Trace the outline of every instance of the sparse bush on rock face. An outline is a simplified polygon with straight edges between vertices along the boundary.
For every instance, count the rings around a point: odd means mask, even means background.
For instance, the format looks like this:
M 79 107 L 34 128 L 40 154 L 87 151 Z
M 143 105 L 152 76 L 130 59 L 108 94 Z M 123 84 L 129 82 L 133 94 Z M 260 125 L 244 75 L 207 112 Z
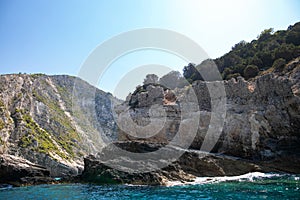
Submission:
M 282 71 L 286 63 L 286 60 L 282 58 L 278 58 L 280 59 L 275 60 L 272 66 L 272 69 L 273 67 L 275 71 L 278 72 Z
M 188 64 L 188 65 L 183 68 L 183 75 L 188 82 L 191 83 L 196 80 L 203 80 L 202 76 L 201 75 L 197 69 L 195 64 L 191 63 Z
M 3 120 L 1 118 L 0 120 L 0 132 L 5 126 L 5 124 Z
M 227 68 L 222 72 L 222 76 L 224 80 L 226 80 L 231 79 L 227 77 L 232 74 L 232 70 L 228 68 Z
M 259 70 L 257 66 L 253 65 L 248 65 L 244 70 L 244 77 L 247 79 L 252 78 L 258 75 Z

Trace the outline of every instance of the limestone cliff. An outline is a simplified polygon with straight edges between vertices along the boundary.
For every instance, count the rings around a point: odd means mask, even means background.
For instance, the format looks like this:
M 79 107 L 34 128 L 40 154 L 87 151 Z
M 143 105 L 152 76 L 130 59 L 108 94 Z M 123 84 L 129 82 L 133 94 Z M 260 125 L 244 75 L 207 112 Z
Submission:
M 83 157 L 97 152 L 103 147 L 103 138 L 111 139 L 116 138 L 116 129 L 111 110 L 111 101 L 119 101 L 110 94 L 99 90 L 85 82 L 77 78 L 69 76 L 48 76 L 40 74 L 32 75 L 21 74 L 17 75 L 0 75 L 0 154 L 4 153 L 21 157 L 47 168 L 52 176 L 62 176 L 75 175 L 79 173 L 83 170 Z M 74 95 L 75 90 L 78 94 Z
M 300 61 L 298 57 L 286 65 L 282 72 L 269 72 L 247 81 L 240 77 L 226 81 L 218 82 L 210 82 L 196 81 L 187 87 L 171 89 L 159 84 L 149 84 L 141 86 L 122 103 L 110 95 L 91 86 L 87 83 L 74 77 L 66 76 L 24 75 L 0 75 L 0 153 L 22 157 L 49 170 L 51 176 L 64 176 L 75 175 L 83 171 L 83 157 L 89 154 L 97 155 L 86 158 L 83 180 L 105 183 L 111 181 L 115 183 L 156 184 L 163 184 L 169 180 L 190 180 L 197 176 L 234 175 L 251 171 L 281 171 L 295 173 L 299 173 L 300 154 Z M 211 99 L 208 88 L 221 83 L 224 87 L 226 95 L 224 122 L 220 135 L 210 135 L 212 141 L 211 154 L 200 152 L 209 128 L 214 127 L 215 123 L 212 119 L 212 103 L 218 99 Z M 154 152 L 158 149 L 166 146 L 170 155 L 166 155 L 170 162 L 161 158 L 158 162 L 154 157 L 147 162 L 138 162 L 127 156 L 118 155 L 120 148 L 127 152 L 140 153 Z M 157 166 L 159 162 L 170 164 L 156 171 L 139 174 L 134 174 L 121 171 L 116 168 L 105 165 L 106 161 L 116 165 L 125 163 L 135 168 L 152 167 Z M 172 154 L 178 151 L 184 155 L 176 160 L 172 160 Z M 174 146 L 174 141 L 186 142 L 192 145 L 186 146 Z M 118 102 L 114 112 L 110 102 Z M 191 140 L 189 132 L 196 132 L 195 137 Z M 110 141 L 114 143 L 105 147 Z
M 254 79 L 246 81 L 241 77 L 223 82 L 226 94 L 226 114 L 221 135 L 214 147 L 212 152 L 216 152 L 251 159 L 257 159 L 266 160 L 287 155 L 299 155 L 300 151 L 300 92 L 300 62 L 298 58 L 287 64 L 282 73 L 269 73 L 259 76 Z M 199 125 L 195 139 L 191 144 L 191 148 L 196 149 L 200 149 L 203 141 L 207 133 L 208 127 L 214 125 L 211 119 L 211 98 L 209 93 L 208 86 L 213 86 L 214 82 L 195 81 L 192 85 L 181 89 L 169 90 L 161 85 L 148 85 L 140 87 L 131 95 L 128 98 L 128 109 L 131 117 L 134 122 L 141 126 L 149 124 L 151 120 L 158 126 L 160 121 L 164 121 L 163 126 L 157 128 L 156 134 L 147 138 L 139 138 L 137 134 L 132 134 L 126 130 L 134 130 L 127 125 L 131 123 L 123 123 L 119 137 L 120 140 L 138 140 L 154 142 L 170 142 L 177 133 L 180 125 L 186 123 L 186 133 L 190 127 L 187 121 L 192 118 L 194 112 L 200 111 Z M 183 119 L 180 105 L 191 92 L 195 92 L 197 99 L 189 99 L 191 106 L 187 109 L 191 116 Z M 152 116 L 150 110 L 153 105 L 163 106 L 163 110 L 156 109 L 157 113 Z M 156 130 L 155 125 L 150 128 Z
M 299 58 L 287 64 L 282 73 L 267 73 L 249 81 L 245 81 L 242 77 L 222 82 L 210 82 L 196 81 L 191 85 L 181 89 L 170 90 L 160 84 L 149 84 L 138 87 L 134 93 L 128 96 L 127 101 L 117 107 L 118 124 L 120 129 L 118 142 L 111 143 L 95 156 L 85 157 L 85 168 L 81 177 L 83 181 L 108 184 L 115 183 L 164 185 L 171 181 L 179 181 L 185 183 L 191 181 L 198 176 L 222 176 L 239 175 L 253 171 L 299 173 L 300 159 L 300 75 L 300 62 Z M 218 95 L 211 98 L 208 88 L 222 83 L 226 92 L 226 113 L 220 135 L 210 134 L 208 144 L 212 144 L 211 153 L 199 151 L 205 141 L 208 129 L 217 125 L 212 119 L 213 103 Z M 195 138 L 192 138 L 190 149 L 182 148 L 181 143 L 190 139 L 190 131 L 196 131 Z M 190 98 L 193 92 L 197 98 Z M 174 140 L 181 141 L 178 146 Z M 212 130 L 218 130 L 218 126 Z M 179 157 L 173 156 L 179 153 Z M 200 118 L 195 117 L 200 114 Z

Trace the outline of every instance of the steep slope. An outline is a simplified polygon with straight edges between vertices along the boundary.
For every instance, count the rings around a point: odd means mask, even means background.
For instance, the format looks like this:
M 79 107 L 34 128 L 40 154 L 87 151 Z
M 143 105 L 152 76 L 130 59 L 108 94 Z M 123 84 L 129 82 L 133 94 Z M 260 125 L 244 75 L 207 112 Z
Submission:
M 116 128 L 111 109 L 111 101 L 117 101 L 112 95 L 99 90 L 85 82 L 75 77 L 64 76 L 28 75 L 22 74 L 17 75 L 0 75 L 0 153 L 4 153 L 22 157 L 34 163 L 47 167 L 52 176 L 56 176 L 75 175 L 83 169 L 83 156 L 97 152 L 102 148 L 104 143 L 116 137 Z M 73 95 L 75 90 L 79 95 Z M 105 141 L 101 138 L 106 138 Z

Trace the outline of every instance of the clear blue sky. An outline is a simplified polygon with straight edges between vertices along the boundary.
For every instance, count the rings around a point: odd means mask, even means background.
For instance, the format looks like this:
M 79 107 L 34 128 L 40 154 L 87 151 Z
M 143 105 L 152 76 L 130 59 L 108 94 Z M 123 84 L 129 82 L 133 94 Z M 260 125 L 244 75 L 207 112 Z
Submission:
M 76 75 L 80 67 L 91 51 L 104 41 L 122 32 L 145 27 L 170 29 L 186 35 L 201 45 L 211 58 L 219 57 L 230 50 L 233 45 L 242 40 L 250 41 L 255 38 L 263 29 L 272 27 L 276 30 L 284 29 L 300 20 L 300 0 L 254 0 L 250 1 L 236 0 L 229 1 L 223 0 L 151 0 L 111 0 L 103 1 L 65 0 L 0 0 L 0 74 L 24 72 L 28 73 L 65 74 Z M 113 86 L 117 84 L 113 74 L 122 66 L 126 68 L 129 64 L 134 65 L 152 62 L 161 62 L 165 64 L 169 61 L 170 68 L 181 69 L 186 62 L 171 56 L 150 54 L 145 53 L 137 59 L 134 56 L 118 64 L 102 82 L 99 87 L 107 91 L 113 92 Z M 133 70 L 129 66 L 125 71 Z

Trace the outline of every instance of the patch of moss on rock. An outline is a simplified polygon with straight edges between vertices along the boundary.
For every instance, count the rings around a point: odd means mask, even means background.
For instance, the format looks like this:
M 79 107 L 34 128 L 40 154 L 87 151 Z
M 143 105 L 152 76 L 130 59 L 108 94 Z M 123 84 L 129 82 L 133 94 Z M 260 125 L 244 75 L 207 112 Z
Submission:
M 25 125 L 28 130 L 27 134 L 20 138 L 20 146 L 24 148 L 29 148 L 32 150 L 50 155 L 49 153 L 52 152 L 60 156 L 61 158 L 66 159 L 70 159 L 69 156 L 59 150 L 57 146 L 54 143 L 52 139 L 48 133 L 44 130 L 39 127 L 38 125 L 32 118 L 29 114 L 22 114 L 22 119 L 25 123 Z M 38 144 L 34 145 L 34 143 L 35 142 Z
M 5 106 L 3 102 L 3 101 L 0 100 L 0 113 L 2 116 L 5 111 L 4 108 L 5 110 Z
M 0 121 L 0 131 L 5 127 L 5 123 L 1 118 Z
M 36 73 L 34 74 L 30 74 L 31 77 L 35 79 L 46 75 L 42 73 Z
M 0 100 L 0 108 L 3 108 L 5 106 L 3 101 Z
M 54 123 L 60 125 L 57 127 L 57 131 L 55 131 L 55 136 L 54 138 L 57 143 L 64 148 L 69 155 L 73 157 L 75 156 L 74 152 L 73 151 L 73 147 L 77 147 L 78 145 L 72 140 L 80 141 L 80 138 L 76 130 L 72 125 L 69 119 L 65 114 L 65 113 L 60 107 L 57 101 L 51 100 L 46 98 L 38 93 L 37 91 L 33 90 L 33 96 L 39 101 L 45 104 L 49 109 L 51 111 L 50 115 L 51 121 L 52 119 Z

